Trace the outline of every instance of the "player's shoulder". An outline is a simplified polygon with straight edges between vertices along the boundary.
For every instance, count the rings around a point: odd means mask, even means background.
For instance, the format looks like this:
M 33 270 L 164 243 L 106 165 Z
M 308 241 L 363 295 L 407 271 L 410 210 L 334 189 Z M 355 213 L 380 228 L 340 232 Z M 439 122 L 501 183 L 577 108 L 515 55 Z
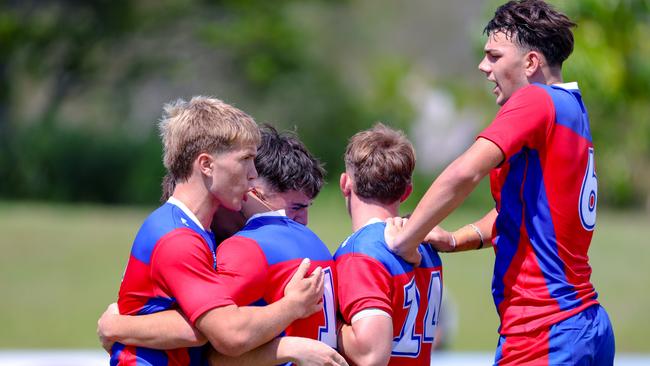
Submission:
M 378 222 L 365 226 L 354 233 L 339 247 L 334 256 L 335 260 L 348 256 L 369 258 L 378 262 L 386 268 L 390 273 L 394 275 L 411 271 L 414 267 L 393 253 L 388 247 L 384 238 L 385 222 Z
M 287 217 L 281 216 L 262 216 L 249 221 L 245 227 L 234 236 L 250 239 L 255 242 L 266 256 L 270 264 L 291 260 L 297 258 L 301 258 L 308 257 L 314 260 L 331 260 L 332 256 L 326 245 L 314 232 L 304 225 L 296 222 Z
M 350 253 L 379 254 L 388 251 L 384 238 L 384 233 L 385 223 L 378 222 L 372 224 L 366 225 L 349 236 L 339 247 L 336 252 L 335 257 L 338 256 Z
M 442 266 L 442 262 L 441 258 L 438 253 L 431 245 L 423 242 L 420 246 L 420 252 L 422 255 L 422 260 L 419 267 L 426 268 L 433 268 Z
M 154 248 L 162 243 L 173 245 L 178 242 L 190 240 L 188 241 L 211 243 L 211 239 L 208 234 L 201 230 L 181 209 L 174 205 L 169 203 L 165 203 L 149 215 L 142 224 L 135 238 L 132 248 L 132 254 L 140 260 L 148 263 Z

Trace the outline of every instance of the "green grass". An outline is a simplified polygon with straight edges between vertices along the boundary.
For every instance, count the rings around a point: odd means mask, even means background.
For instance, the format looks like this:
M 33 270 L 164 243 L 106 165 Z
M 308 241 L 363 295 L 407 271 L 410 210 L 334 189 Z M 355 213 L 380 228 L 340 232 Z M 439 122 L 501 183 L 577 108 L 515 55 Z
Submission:
M 0 315 L 0 348 L 98 348 L 95 332 L 97 318 L 109 303 L 115 300 L 132 241 L 140 224 L 149 212 L 150 208 L 115 207 L 4 202 L 0 204 Z M 592 279 L 613 322 L 617 339 L 617 350 L 624 352 L 650 352 L 646 336 L 650 323 L 650 295 L 647 290 L 650 277 L 650 218 L 647 214 L 604 211 L 600 210 L 598 226 L 590 252 L 591 262 L 594 272 Z M 490 294 L 493 258 L 492 250 L 443 255 L 445 287 L 457 306 L 459 318 L 458 331 L 453 349 L 491 351 L 496 343 L 498 322 Z M 331 186 L 317 200 L 310 212 L 310 225 L 333 250 L 350 232 L 350 221 L 346 213 L 341 196 Z M 445 222 L 444 226 L 454 228 L 479 217 L 482 211 L 463 207 Z

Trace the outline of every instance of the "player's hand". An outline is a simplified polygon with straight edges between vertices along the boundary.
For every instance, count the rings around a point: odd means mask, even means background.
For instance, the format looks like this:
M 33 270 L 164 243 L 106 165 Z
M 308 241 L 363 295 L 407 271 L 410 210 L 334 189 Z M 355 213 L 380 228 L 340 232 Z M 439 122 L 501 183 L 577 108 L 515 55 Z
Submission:
M 312 339 L 297 337 L 284 337 L 286 341 L 291 341 L 291 355 L 289 356 L 292 362 L 300 366 L 319 366 L 323 365 L 330 366 L 347 366 L 348 364 L 344 358 L 332 348 L 324 343 Z
M 452 233 L 445 230 L 438 226 L 436 226 L 428 233 L 424 240 L 426 242 L 430 244 L 439 252 L 452 252 L 455 248 L 455 244 L 452 238 Z
M 99 319 L 97 323 L 97 332 L 100 342 L 105 350 L 110 353 L 112 347 L 115 342 L 115 340 L 111 337 L 110 332 L 112 321 L 115 317 L 119 315 L 119 309 L 117 303 L 111 303 L 104 312 Z
M 318 266 L 308 277 L 307 275 L 310 265 L 310 260 L 306 257 L 301 263 L 296 272 L 292 277 L 286 286 L 284 291 L 285 297 L 287 297 L 299 318 L 305 318 L 323 309 L 324 278 L 322 268 Z
M 406 261 L 416 266 L 421 262 L 422 257 L 418 249 L 419 245 L 412 249 L 405 250 L 396 243 L 396 237 L 404 228 L 408 220 L 408 219 L 400 217 L 386 218 L 386 225 L 384 233 L 384 237 L 389 249 Z

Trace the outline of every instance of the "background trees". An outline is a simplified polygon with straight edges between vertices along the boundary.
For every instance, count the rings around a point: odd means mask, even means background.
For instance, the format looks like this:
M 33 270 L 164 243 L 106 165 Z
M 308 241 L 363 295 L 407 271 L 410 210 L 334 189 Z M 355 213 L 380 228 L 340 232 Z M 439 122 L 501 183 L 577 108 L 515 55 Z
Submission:
M 485 81 L 476 69 L 483 41 L 481 29 L 498 3 L 467 0 L 441 4 L 420 0 L 401 5 L 388 1 L 202 1 L 180 0 L 148 1 L 49 1 L 3 2 L 0 6 L 0 192 L 1 198 L 116 203 L 155 203 L 159 194 L 157 187 L 163 173 L 155 124 L 166 101 L 196 94 L 212 94 L 246 110 L 260 122 L 270 122 L 282 128 L 294 128 L 335 177 L 341 169 L 341 154 L 349 136 L 379 120 L 406 130 L 416 142 L 423 179 L 428 182 L 442 166 L 464 148 L 497 111 Z M 575 53 L 565 65 L 565 80 L 579 80 L 589 110 L 595 142 L 602 203 L 625 207 L 646 206 L 650 190 L 650 46 L 650 6 L 648 0 L 553 1 L 577 21 Z

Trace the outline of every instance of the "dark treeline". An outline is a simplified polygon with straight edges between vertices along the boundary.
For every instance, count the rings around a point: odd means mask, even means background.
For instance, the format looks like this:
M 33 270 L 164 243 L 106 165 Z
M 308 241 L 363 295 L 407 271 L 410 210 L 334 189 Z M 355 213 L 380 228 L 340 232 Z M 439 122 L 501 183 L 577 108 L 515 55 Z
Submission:
M 404 88 L 413 77 L 434 88 L 447 91 L 459 108 L 470 108 L 479 116 L 477 129 L 488 123 L 496 109 L 475 66 L 482 50 L 481 25 L 498 2 L 487 4 L 482 18 L 473 19 L 475 32 L 463 47 L 443 47 L 438 53 L 453 53 L 455 49 L 470 49 L 476 61 L 463 59 L 462 70 L 439 70 L 436 76 L 422 71 L 422 58 L 387 48 L 395 46 L 366 27 L 373 22 L 358 24 L 360 10 L 369 8 L 364 1 L 200 1 L 53 0 L 47 1 L 7 1 L 0 4 L 0 198 L 56 201 L 152 204 L 159 198 L 159 183 L 164 173 L 155 123 L 166 101 L 196 94 L 211 94 L 250 112 L 260 122 L 270 122 L 281 128 L 295 129 L 312 151 L 326 163 L 330 182 L 335 182 L 342 167 L 341 158 L 348 136 L 380 120 L 409 132 L 417 111 Z M 650 45 L 649 1 L 608 1 L 585 0 L 556 3 L 577 21 L 576 50 L 565 66 L 565 81 L 579 80 L 589 110 L 596 147 L 601 203 L 623 207 L 645 206 L 650 190 Z M 453 32 L 436 34 L 456 42 Z M 426 172 L 425 183 L 438 172 Z M 432 35 L 419 34 L 425 41 Z M 399 26 L 387 32 L 400 32 Z M 393 8 L 385 7 L 389 17 Z

